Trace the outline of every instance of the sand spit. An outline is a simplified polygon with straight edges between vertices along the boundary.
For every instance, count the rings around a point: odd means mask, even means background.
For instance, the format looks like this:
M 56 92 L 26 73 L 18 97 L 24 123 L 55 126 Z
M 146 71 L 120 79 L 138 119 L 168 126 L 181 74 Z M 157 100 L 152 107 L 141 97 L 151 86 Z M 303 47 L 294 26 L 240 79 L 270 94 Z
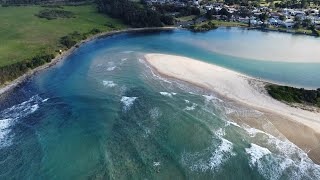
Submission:
M 258 123 L 256 118 L 230 117 L 232 118 L 260 129 L 264 130 L 263 125 L 270 123 L 283 135 L 292 142 L 296 144 L 302 149 L 306 151 L 315 162 L 320 163 L 320 113 L 308 111 L 292 107 L 276 100 L 269 96 L 264 88 L 266 82 L 223 68 L 218 66 L 189 58 L 171 55 L 159 54 L 146 54 L 145 57 L 146 61 L 159 73 L 165 76 L 178 79 L 207 89 L 211 90 L 228 99 L 240 104 L 260 111 L 264 113 L 264 120 L 259 122 Z

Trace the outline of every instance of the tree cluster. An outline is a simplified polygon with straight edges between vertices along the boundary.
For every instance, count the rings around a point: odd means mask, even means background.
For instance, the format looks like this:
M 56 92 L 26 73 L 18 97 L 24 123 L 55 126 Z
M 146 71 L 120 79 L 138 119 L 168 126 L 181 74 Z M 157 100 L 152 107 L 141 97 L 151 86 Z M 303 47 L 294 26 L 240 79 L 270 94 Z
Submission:
M 0 0 L 0 4 L 3 4 L 4 6 L 15 5 L 26 5 L 43 4 L 53 4 L 57 3 L 61 4 L 65 3 L 69 4 L 70 3 L 76 3 L 85 2 L 86 0 L 55 0 Z
M 51 61 L 54 57 L 54 55 L 52 54 L 44 54 L 36 56 L 30 60 L 27 60 L 19 62 L 2 67 L 0 67 L 0 84 L 3 84 L 8 81 L 11 81 L 22 75 L 28 71 L 30 69 L 32 69 L 42 65 Z
M 99 12 L 105 13 L 115 18 L 117 18 L 122 19 L 125 23 L 130 25 L 134 27 L 160 27 L 164 25 L 165 24 L 171 24 L 173 21 L 172 17 L 166 17 L 158 12 L 151 9 L 147 8 L 140 4 L 127 0 L 97 0 L 98 8 Z
M 203 32 L 208 31 L 214 29 L 218 28 L 217 27 L 215 24 L 210 21 L 210 22 L 200 25 L 192 25 L 188 28 L 192 31 L 195 32 Z
M 172 4 L 168 4 L 162 5 L 158 4 L 160 5 L 154 5 L 155 8 L 157 12 L 162 13 L 160 14 L 173 13 L 177 12 L 180 14 L 176 15 L 179 17 L 184 16 L 196 15 L 200 15 L 200 12 L 199 8 L 192 6 L 183 6 L 185 7 L 177 6 Z
M 268 85 L 267 88 L 268 93 L 274 98 L 278 100 L 283 101 L 290 103 L 300 103 L 317 106 L 320 107 L 320 88 L 316 90 L 308 90 L 301 88 L 297 88 L 285 86 L 273 85 Z
M 320 0 L 298 0 L 300 1 L 296 0 L 285 0 L 287 1 L 283 1 L 275 3 L 275 7 L 278 8 L 308 8 L 312 2 L 315 5 L 320 5 Z
M 74 13 L 72 13 L 72 12 L 59 9 L 43 9 L 45 10 L 41 10 L 38 14 L 35 15 L 40 18 L 44 18 L 50 20 L 61 18 L 72 18 L 74 17 Z

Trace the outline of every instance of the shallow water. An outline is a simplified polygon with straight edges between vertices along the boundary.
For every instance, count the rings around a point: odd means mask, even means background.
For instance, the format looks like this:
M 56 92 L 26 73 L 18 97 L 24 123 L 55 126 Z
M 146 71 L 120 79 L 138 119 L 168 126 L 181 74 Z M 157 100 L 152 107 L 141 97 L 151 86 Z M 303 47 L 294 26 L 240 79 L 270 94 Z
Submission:
M 173 179 L 320 179 L 320 167 L 312 162 L 303 151 L 287 140 L 275 137 L 250 127 L 241 127 L 228 119 L 228 114 L 237 113 L 260 119 L 261 112 L 236 106 L 212 93 L 175 80 L 162 78 L 150 69 L 143 61 L 143 54 L 150 52 L 171 53 L 187 56 L 227 67 L 253 76 L 284 83 L 307 87 L 320 87 L 319 64 L 302 64 L 269 62 L 238 58 L 215 53 L 200 46 L 178 41 L 181 37 L 193 37 L 209 42 L 218 34 L 228 36 L 234 31 L 221 28 L 210 33 L 194 34 L 186 31 L 160 32 L 141 34 L 126 34 L 100 39 L 84 45 L 64 61 L 51 68 L 39 73 L 14 91 L 0 98 L 0 179 Z M 258 32 L 252 31 L 256 37 Z

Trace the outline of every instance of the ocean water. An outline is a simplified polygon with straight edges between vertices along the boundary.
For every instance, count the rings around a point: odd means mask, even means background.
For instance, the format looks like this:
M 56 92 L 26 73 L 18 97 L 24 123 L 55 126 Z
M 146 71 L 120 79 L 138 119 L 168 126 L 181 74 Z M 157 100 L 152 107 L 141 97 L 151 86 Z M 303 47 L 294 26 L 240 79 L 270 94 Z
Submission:
M 213 93 L 176 80 L 161 77 L 143 62 L 143 54 L 148 53 L 168 53 L 186 56 L 213 63 L 247 74 L 272 81 L 309 88 L 320 87 L 320 64 L 271 62 L 227 55 L 213 51 L 189 40 L 193 38 L 207 43 L 222 40 L 239 32 L 237 28 L 228 29 L 221 28 L 207 33 L 196 34 L 181 30 L 117 35 L 96 40 L 82 46 L 65 60 L 50 68 L 38 73 L 13 91 L 0 97 L 0 179 L 247 179 L 320 179 L 320 166 L 313 163 L 306 153 L 284 138 L 277 137 L 248 126 L 240 126 L 228 118 L 230 114 L 237 113 L 260 119 L 261 112 L 237 106 Z M 258 31 L 248 31 L 245 35 L 252 34 L 254 41 L 269 35 Z M 285 38 L 288 34 L 276 34 Z

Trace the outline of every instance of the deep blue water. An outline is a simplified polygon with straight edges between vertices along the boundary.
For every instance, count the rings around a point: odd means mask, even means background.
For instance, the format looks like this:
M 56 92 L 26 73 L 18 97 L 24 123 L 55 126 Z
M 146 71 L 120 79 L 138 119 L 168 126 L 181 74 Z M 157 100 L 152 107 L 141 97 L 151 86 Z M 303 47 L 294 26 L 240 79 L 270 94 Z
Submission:
M 187 42 L 192 38 L 208 42 L 228 39 L 239 31 L 221 28 L 212 32 L 196 34 L 181 30 L 166 32 L 123 34 L 99 39 L 83 45 L 65 60 L 50 68 L 38 73 L 13 91 L 0 97 L 0 179 L 178 179 L 316 179 L 320 177 L 320 167 L 312 162 L 303 151 L 290 142 L 282 140 L 249 127 L 241 127 L 231 121 L 227 116 L 233 113 L 244 113 L 260 117 L 259 113 L 253 110 L 235 106 L 212 93 L 171 79 L 164 79 L 153 72 L 143 61 L 143 54 L 151 52 L 176 54 L 190 57 L 229 68 L 252 76 L 286 84 L 307 87 L 320 87 L 320 64 L 271 62 L 223 55 Z M 251 31 L 245 35 L 252 34 L 256 38 L 264 38 L 266 34 L 256 31 Z

